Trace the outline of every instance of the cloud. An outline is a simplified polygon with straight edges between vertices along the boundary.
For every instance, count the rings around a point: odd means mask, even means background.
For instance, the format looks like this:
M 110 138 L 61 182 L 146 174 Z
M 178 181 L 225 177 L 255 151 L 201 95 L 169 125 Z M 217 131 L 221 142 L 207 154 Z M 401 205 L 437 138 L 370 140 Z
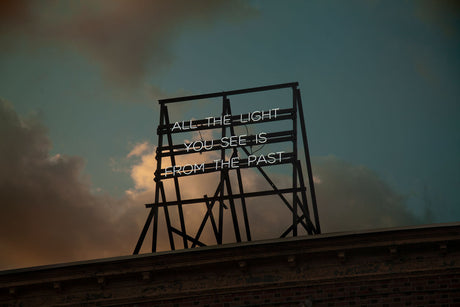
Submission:
M 396 192 L 373 171 L 364 166 L 358 166 L 331 156 L 326 157 L 318 157 L 313 160 L 313 171 L 320 181 L 315 185 L 320 216 L 323 232 L 347 231 L 413 225 L 423 222 L 406 208 L 406 197 Z
M 91 182 L 81 174 L 85 162 L 79 157 L 59 155 L 50 156 L 51 143 L 44 127 L 36 117 L 22 118 L 17 115 L 9 103 L 0 100 L 0 138 L 2 142 L 0 149 L 0 221 L 0 244 L 2 248 L 0 255 L 0 269 L 21 266 L 27 266 L 129 254 L 132 250 L 144 217 L 144 212 L 140 206 L 134 204 L 130 198 L 116 199 L 107 195 L 94 195 L 90 192 Z
M 135 186 L 126 193 L 134 198 L 137 203 L 152 203 L 154 194 L 153 172 L 156 168 L 156 161 L 155 157 L 156 147 L 148 146 L 152 149 L 141 156 L 139 162 L 133 165 L 130 173 Z M 219 173 L 214 173 L 180 177 L 179 182 L 182 199 L 200 198 L 205 195 L 212 196 L 217 188 L 219 181 Z M 187 233 L 194 236 L 206 212 L 205 204 L 183 205 Z M 255 170 L 243 169 L 243 184 L 246 192 L 271 189 L 269 185 Z M 205 152 L 179 156 L 176 157 L 176 165 L 183 165 L 197 163 L 208 163 L 220 158 L 220 151 L 206 151 Z M 224 243 L 235 242 L 230 210 L 224 209 Z M 163 227 L 163 233 L 159 236 L 158 250 L 169 250 L 169 242 L 166 233 L 163 212 L 160 208 L 160 232 Z M 205 244 L 215 245 L 216 241 L 211 229 L 209 219 L 205 230 L 200 238 Z M 259 227 L 267 220 L 263 220 L 259 225 L 254 225 L 253 231 L 260 238 L 274 237 L 272 224 L 269 228 L 273 231 L 267 233 L 266 227 Z M 167 201 L 177 200 L 173 180 L 164 180 Z M 203 138 L 207 140 L 214 138 L 211 130 L 206 130 L 200 133 L 193 133 L 187 142 Z M 173 226 L 180 229 L 180 223 L 177 208 L 171 207 L 170 212 Z M 243 232 L 243 224 L 240 200 L 235 201 L 240 220 L 239 221 L 241 232 Z M 232 172 L 231 178 L 233 193 L 239 193 L 236 182 L 235 172 Z M 162 161 L 163 168 L 171 166 L 171 160 L 166 156 Z M 217 203 L 214 207 L 214 216 L 218 217 Z M 274 180 L 281 181 L 286 178 L 279 176 Z M 182 246 L 181 240 L 177 240 L 178 246 Z M 248 204 L 255 202 L 248 199 Z M 227 208 L 230 203 L 226 202 Z M 147 209 L 144 216 L 147 216 Z
M 90 181 L 81 173 L 85 163 L 80 157 L 49 154 L 52 145 L 48 137 L 46 129 L 35 116 L 19 117 L 10 104 L 0 100 L 0 135 L 2 142 L 0 149 L 0 239 L 1 250 L 0 263 L 1 269 L 131 254 L 149 211 L 142 204 L 154 202 L 154 190 L 153 173 L 156 168 L 155 147 L 146 142 L 137 144 L 125 159 L 132 161 L 129 172 L 134 184 L 121 199 L 104 194 L 92 195 Z M 407 210 L 404 197 L 391 189 L 376 173 L 363 166 L 357 166 L 333 157 L 320 157 L 313 160 L 319 211 L 323 232 L 330 232 L 410 225 L 422 222 Z M 278 237 L 290 223 L 291 216 L 289 210 L 275 197 L 248 199 L 248 209 L 253 239 L 257 240 Z M 201 197 L 205 194 L 213 195 L 219 179 L 217 172 L 208 175 L 188 176 L 181 178 L 182 198 Z M 195 234 L 206 210 L 204 205 L 183 205 L 188 233 Z M 256 169 L 243 169 L 243 185 L 246 192 L 271 189 Z M 201 154 L 184 155 L 178 158 L 176 163 L 181 166 L 185 163 L 211 161 L 219 157 L 218 152 L 205 152 Z M 230 210 L 224 210 L 224 242 L 235 242 Z M 159 250 L 169 249 L 168 239 L 164 229 L 164 219 L 160 210 L 160 227 Z M 216 244 L 209 222 L 200 240 L 210 245 Z M 271 177 L 279 187 L 289 183 L 290 176 L 275 172 Z M 167 200 L 175 200 L 175 190 L 170 179 L 165 186 Z M 170 213 L 174 225 L 180 229 L 177 211 L 171 208 Z M 148 252 L 150 247 L 148 237 L 141 252 Z M 240 203 L 236 201 L 237 210 L 242 218 Z M 240 229 L 243 234 L 243 222 L 240 218 Z M 212 134 L 206 134 L 204 138 L 211 138 Z M 234 183 L 234 191 L 238 192 Z
M 4 32 L 4 33 L 11 29 L 11 27 L 25 27 L 29 22 L 32 17 L 29 11 L 29 4 L 27 1 L 15 0 L 5 0 L 0 2 L 0 33 Z
M 452 37 L 459 34 L 458 30 L 458 24 L 460 17 L 460 2 L 456 0 L 421 0 L 415 1 L 416 7 L 416 16 L 421 20 L 429 25 L 435 26 L 442 30 L 442 33 L 449 37 Z
M 60 2 L 48 0 L 40 1 L 7 0 L 2 2 L 0 17 L 4 17 L 0 23 L 0 34 L 5 37 L 9 36 L 11 42 L 20 36 L 39 45 L 54 43 L 74 50 L 86 56 L 99 66 L 108 79 L 126 86 L 138 86 L 148 69 L 152 68 L 157 75 L 170 66 L 174 59 L 172 48 L 174 40 L 182 33 L 190 28 L 207 27 L 221 20 L 231 21 L 244 19 L 254 14 L 254 10 L 244 0 L 201 0 L 197 1 L 177 0 L 166 1 L 139 0 L 134 3 L 129 0 L 103 1 L 70 1 Z
M 313 168 L 321 224 L 323 233 L 360 230 L 420 224 L 424 221 L 409 211 L 406 206 L 406 197 L 396 192 L 373 171 L 363 166 L 357 166 L 332 156 L 315 158 Z M 291 223 L 291 213 L 276 195 L 268 197 L 248 199 L 247 204 L 253 239 L 260 239 L 275 238 L 281 235 Z M 182 199 L 201 197 L 205 194 L 212 195 L 216 188 L 219 179 L 216 173 L 209 175 L 189 176 L 180 178 Z M 149 153 L 144 155 L 141 162 L 133 167 L 131 175 L 135 183 L 135 190 L 129 191 L 133 195 L 144 195 L 139 192 L 143 189 L 151 197 L 153 193 L 152 170 L 156 168 L 155 159 L 155 148 Z M 253 191 L 267 190 L 271 188 L 256 169 L 244 169 L 243 174 L 243 184 L 245 191 Z M 186 224 L 189 234 L 193 234 L 205 214 L 204 205 L 185 205 L 186 211 Z M 196 156 L 199 160 L 191 155 L 178 157 L 177 165 L 183 165 L 187 163 L 198 163 L 202 161 L 211 161 L 217 158 L 210 152 L 206 152 Z M 233 227 L 229 210 L 225 210 L 225 224 L 226 242 L 235 242 Z M 270 175 L 279 187 L 283 187 L 290 182 L 290 176 L 276 173 Z M 167 201 L 175 200 L 175 193 L 171 180 L 165 180 Z M 169 249 L 166 234 L 165 231 L 159 239 L 159 249 Z M 204 234 L 204 242 L 216 244 L 209 227 L 208 232 Z M 238 199 L 236 204 L 240 219 L 239 223 L 241 234 L 244 229 L 240 204 Z M 178 217 L 176 213 L 173 218 L 173 224 L 179 229 Z M 232 177 L 234 192 L 237 191 L 236 180 Z M 143 198 L 148 202 L 152 202 L 151 198 Z M 160 228 L 166 226 L 161 223 Z
M 140 156 L 145 152 L 147 151 L 149 146 L 147 141 L 142 143 L 138 144 L 128 153 L 127 158 L 129 158 L 133 156 Z

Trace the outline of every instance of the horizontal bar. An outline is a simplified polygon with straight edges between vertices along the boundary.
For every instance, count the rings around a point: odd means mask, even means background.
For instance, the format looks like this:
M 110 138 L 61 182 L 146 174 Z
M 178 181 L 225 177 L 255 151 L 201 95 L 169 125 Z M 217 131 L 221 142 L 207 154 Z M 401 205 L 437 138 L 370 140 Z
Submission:
M 190 174 L 187 174 L 183 171 L 177 171 L 173 174 L 169 174 L 165 176 L 158 176 L 158 171 L 155 171 L 155 181 L 164 180 L 173 178 L 186 177 L 196 175 L 200 175 L 208 173 L 217 172 L 221 171 L 225 169 L 237 169 L 236 167 L 232 168 L 227 167 L 223 168 L 220 167 L 216 169 L 216 165 L 215 161 L 210 163 L 205 163 L 203 171 L 195 172 L 194 173 L 192 169 Z M 281 161 L 272 163 L 266 162 L 268 163 L 263 162 L 259 164 L 254 163 L 254 165 L 249 165 L 248 159 L 240 159 L 238 165 L 240 169 L 246 168 L 261 167 L 277 165 L 285 164 L 294 162 L 293 158 L 295 154 L 291 153 L 282 153 Z M 161 169 L 160 174 L 161 175 L 165 174 L 165 169 Z M 229 161 L 227 160 L 222 162 L 228 163 Z M 195 165 L 188 164 L 193 167 Z M 201 165 L 200 163 L 196 165 Z M 190 170 L 186 170 L 187 172 Z
M 197 128 L 192 129 L 171 131 L 175 124 L 173 123 L 166 125 L 159 125 L 157 129 L 157 134 L 160 135 L 160 134 L 192 132 L 195 131 L 211 129 L 216 129 L 226 127 L 232 127 L 244 125 L 249 125 L 267 122 L 278 121 L 284 120 L 293 119 L 294 109 L 290 108 L 286 109 L 281 109 L 277 111 L 277 118 L 267 118 L 256 121 L 241 122 L 239 119 L 241 114 L 231 116 L 230 125 L 224 125 L 220 124 L 212 125 L 207 126 L 208 120 L 206 119 L 192 120 L 190 124 Z
M 290 83 L 278 84 L 274 85 L 264 86 L 257 87 L 244 89 L 228 91 L 218 92 L 206 94 L 195 95 L 179 97 L 174 98 L 162 99 L 158 100 L 160 104 L 164 104 L 177 102 L 184 101 L 196 100 L 212 98 L 219 97 L 255 92 L 265 91 L 298 86 L 298 82 L 292 82 Z
M 184 144 L 179 144 L 171 146 L 164 146 L 157 148 L 157 156 L 166 157 L 164 156 L 180 155 L 206 152 L 225 149 L 226 150 L 231 150 L 234 148 L 245 146 L 262 146 L 268 144 L 293 141 L 293 132 L 291 129 L 290 131 L 286 131 L 270 133 L 265 134 L 266 142 L 262 143 L 255 143 L 256 135 L 250 135 L 245 138 L 246 143 L 241 145 L 228 146 L 224 148 L 220 146 L 222 142 L 221 139 L 209 140 L 206 141 L 208 145 L 212 142 L 213 145 L 211 149 L 207 149 L 203 148 L 199 151 L 195 151 L 192 147 L 188 152 Z M 170 150 L 173 149 L 173 152 Z
M 189 204 L 204 203 L 207 201 L 211 201 L 227 200 L 231 198 L 234 199 L 243 198 L 241 197 L 247 198 L 263 196 L 267 196 L 279 194 L 284 194 L 289 193 L 306 191 L 306 187 L 300 187 L 296 188 L 289 188 L 283 189 L 262 191 L 256 192 L 251 192 L 240 194 L 225 195 L 221 196 L 201 198 L 189 199 L 184 199 L 180 201 L 169 201 L 156 204 L 153 203 L 149 204 L 145 204 L 145 208 L 150 208 L 156 206 L 160 207 L 177 205 L 180 204 L 184 205 Z

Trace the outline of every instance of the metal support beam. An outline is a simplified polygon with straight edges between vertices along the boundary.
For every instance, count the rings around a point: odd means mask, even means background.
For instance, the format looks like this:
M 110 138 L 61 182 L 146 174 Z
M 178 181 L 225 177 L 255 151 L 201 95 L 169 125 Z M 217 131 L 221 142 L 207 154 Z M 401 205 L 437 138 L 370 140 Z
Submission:
M 170 249 L 176 250 L 174 234 L 182 238 L 183 248 L 205 246 L 205 242 L 200 240 L 207 223 L 210 222 L 216 244 L 223 244 L 224 210 L 229 208 L 236 242 L 243 242 L 238 216 L 242 211 L 246 241 L 253 241 L 247 207 L 246 199 L 274 195 L 278 195 L 280 201 L 292 215 L 292 222 L 280 236 L 284 237 L 288 235 L 297 236 L 299 224 L 309 235 L 321 233 L 306 132 L 302 103 L 297 82 L 231 91 L 182 97 L 160 100 L 160 122 L 157 129 L 158 143 L 156 154 L 157 165 L 154 178 L 155 190 L 154 202 L 145 205 L 150 211 L 135 248 L 134 255 L 139 253 L 150 225 L 153 224 L 152 251 L 156 252 L 158 243 L 159 207 L 163 209 Z M 172 135 L 186 132 L 179 129 L 172 129 L 178 125 L 170 122 L 167 104 L 187 101 L 208 99 L 222 97 L 222 111 L 221 116 L 230 118 L 230 124 L 226 123 L 208 125 L 208 119 L 195 119 L 190 121 L 190 125 L 194 127 L 193 132 L 211 129 L 220 131 L 220 138 L 207 141 L 213 144 L 211 149 L 207 148 L 206 151 L 220 151 L 221 161 L 228 163 L 227 159 L 238 158 L 238 167 L 218 168 L 214 162 L 206 162 L 200 165 L 200 172 L 177 171 L 171 172 L 171 168 L 163 166 L 162 159 L 169 158 L 171 165 L 176 166 L 176 156 L 196 154 L 202 150 L 189 150 L 184 143 L 174 144 Z M 276 116 L 269 116 L 258 119 L 243 119 L 242 115 L 236 115 L 232 113 L 229 96 L 285 89 L 292 89 L 292 108 L 275 108 Z M 291 144 L 292 152 L 278 151 L 279 157 L 274 163 L 264 161 L 253 163 L 249 162 L 255 155 L 247 148 L 258 144 L 255 134 L 245 136 L 245 143 L 232 146 L 223 146 L 222 138 L 229 136 L 237 136 L 234 127 L 278 122 L 290 120 L 292 129 L 283 131 L 266 131 L 266 145 L 279 144 Z M 196 176 L 219 171 L 214 194 L 210 196 L 206 194 L 198 198 L 184 198 L 181 192 L 180 181 L 182 177 L 192 175 Z M 188 233 L 183 209 L 183 205 L 199 205 L 206 205 L 206 211 L 195 234 Z M 270 185 L 271 189 L 247 192 L 243 180 L 242 169 L 255 168 L 260 176 Z M 278 186 L 265 170 L 276 165 L 286 165 L 292 169 L 292 180 L 289 187 Z M 305 185 L 304 174 L 298 152 L 298 142 L 302 143 L 308 179 L 309 191 Z M 164 181 L 172 179 L 175 197 L 166 197 Z M 177 208 L 179 217 L 180 229 L 174 226 L 170 214 L 170 208 Z M 311 221 L 308 200 L 308 195 L 311 199 L 314 222 Z M 236 178 L 238 192 L 234 193 L 232 182 Z M 241 211 L 237 210 L 235 199 L 241 202 Z M 292 195 L 292 202 L 286 198 L 286 194 Z M 166 136 L 166 144 L 162 143 Z M 231 178 L 232 173 L 237 176 Z M 297 138 L 300 132 L 301 138 Z

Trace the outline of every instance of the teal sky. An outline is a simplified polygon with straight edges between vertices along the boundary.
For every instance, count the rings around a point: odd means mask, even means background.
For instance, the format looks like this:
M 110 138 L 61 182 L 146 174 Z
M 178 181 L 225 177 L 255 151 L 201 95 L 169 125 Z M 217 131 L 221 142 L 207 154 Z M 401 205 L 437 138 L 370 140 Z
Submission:
M 193 9 L 179 1 L 174 5 L 163 7 L 163 13 L 171 12 L 171 20 L 152 13 L 152 18 L 127 19 L 129 31 L 139 20 L 139 37 L 132 37 L 125 27 L 109 19 L 110 1 L 86 5 L 96 16 L 93 26 L 105 29 L 89 37 L 91 23 L 84 30 L 79 14 L 88 13 L 74 2 L 50 8 L 52 4 L 32 5 L 23 14 L 21 5 L 9 11 L 20 16 L 13 21 L 0 23 L 0 98 L 10 102 L 19 115 L 37 114 L 48 132 L 52 145 L 50 155 L 60 154 L 82 157 L 86 163 L 83 173 L 90 178 L 92 192 L 119 197 L 134 184 L 127 172 L 115 170 L 130 167 L 126 157 L 136 144 L 146 142 L 156 144 L 155 130 L 158 123 L 157 99 L 298 81 L 302 95 L 312 157 L 333 156 L 348 163 L 370 169 L 393 189 L 406 198 L 408 209 L 420 216 L 431 210 L 431 222 L 451 222 L 460 220 L 460 76 L 460 9 L 456 1 L 232 1 L 206 6 L 206 0 Z M 254 101 L 249 110 L 263 109 L 265 103 Z M 141 1 L 130 1 L 128 5 L 146 5 Z

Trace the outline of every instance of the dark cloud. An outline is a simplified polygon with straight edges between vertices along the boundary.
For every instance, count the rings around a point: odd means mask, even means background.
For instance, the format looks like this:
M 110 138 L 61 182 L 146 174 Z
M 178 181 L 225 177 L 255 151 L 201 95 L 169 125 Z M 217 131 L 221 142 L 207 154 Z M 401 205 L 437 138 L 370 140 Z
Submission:
M 184 30 L 198 26 L 206 27 L 220 20 L 242 20 L 255 12 L 244 0 L 203 0 L 195 1 L 179 0 L 163 1 L 139 0 L 134 2 L 129 0 L 103 1 L 67 1 L 63 2 L 49 1 L 7 1 L 1 5 L 6 9 L 1 14 L 6 17 L 0 24 L 4 37 L 9 33 L 15 38 L 22 34 L 30 42 L 45 44 L 55 43 L 73 49 L 87 56 L 101 67 L 106 77 L 126 86 L 138 85 L 144 76 L 147 69 L 152 68 L 157 74 L 167 69 L 174 59 L 172 48 L 172 43 Z
M 407 209 L 406 202 L 406 197 L 395 191 L 374 172 L 364 166 L 357 166 L 332 156 L 315 158 L 313 163 L 315 182 L 322 233 L 361 230 L 413 225 L 431 221 L 416 216 Z M 280 236 L 290 224 L 292 219 L 290 211 L 280 200 L 277 196 L 247 199 L 248 210 L 252 236 L 255 240 L 274 238 Z M 131 175 L 135 182 L 137 187 L 145 190 L 143 199 L 147 202 L 153 194 L 151 182 L 151 170 L 155 168 L 155 147 L 148 152 L 143 152 L 142 162 L 133 167 Z M 201 197 L 205 194 L 211 195 L 217 186 L 218 177 L 207 175 L 199 178 L 193 176 L 180 178 L 183 199 Z M 271 189 L 265 179 L 254 169 L 244 169 L 243 174 L 243 184 L 245 191 L 258 191 Z M 196 228 L 201 222 L 205 212 L 204 205 L 187 206 L 185 213 L 187 229 L 193 235 Z M 235 238 L 229 209 L 224 211 L 225 242 L 234 242 Z M 198 162 L 187 156 L 187 160 L 179 159 L 176 164 L 195 163 L 217 159 L 208 153 L 197 156 Z M 279 187 L 288 187 L 290 180 L 290 176 L 272 173 L 271 178 Z M 170 181 L 166 181 L 166 194 L 169 201 L 174 199 L 174 190 Z M 204 242 L 216 244 L 209 227 L 207 232 L 202 235 Z M 160 249 L 168 249 L 168 243 L 164 230 L 159 240 Z M 240 231 L 244 233 L 240 201 L 236 199 L 236 205 L 240 219 Z M 171 208 L 173 223 L 179 228 L 177 213 Z M 166 226 L 161 223 L 160 228 Z M 292 198 L 287 194 L 288 199 Z
M 445 35 L 451 37 L 459 34 L 460 18 L 460 2 L 456 0 L 421 0 L 415 1 L 416 7 L 416 15 L 423 21 L 430 25 L 432 25 L 440 28 Z
M 413 225 L 430 221 L 419 218 L 407 209 L 405 197 L 394 190 L 373 171 L 364 166 L 357 166 L 332 156 L 318 157 L 313 160 L 313 168 L 320 221 L 323 233 L 361 230 Z M 277 237 L 286 230 L 291 221 L 290 211 L 283 205 L 277 197 L 267 197 L 256 202 L 252 200 L 249 209 L 249 217 L 253 224 L 253 234 L 255 238 L 263 239 Z M 289 178 L 278 175 L 277 181 L 281 183 L 289 181 Z M 251 177 L 259 183 L 252 183 L 259 186 L 263 183 L 263 179 L 257 179 L 255 175 Z
M 314 158 L 314 173 L 317 179 L 316 189 L 323 232 L 348 231 L 366 229 L 413 225 L 423 222 L 406 208 L 406 198 L 395 191 L 373 171 L 364 166 L 357 166 L 332 156 Z
M 91 194 L 91 182 L 81 174 L 85 162 L 79 157 L 50 155 L 51 144 L 45 128 L 36 117 L 21 118 L 6 101 L 0 101 L 0 138 L 2 142 L 0 149 L 0 243 L 2 249 L 0 256 L 0 269 L 131 254 L 148 212 L 142 204 L 153 202 L 153 177 L 155 148 L 147 143 L 138 144 L 128 155 L 128 159 L 138 159 L 130 167 L 130 174 L 135 186 L 124 197 L 119 199 L 106 195 Z M 404 197 L 393 190 L 374 172 L 363 166 L 357 166 L 333 157 L 314 158 L 314 170 L 320 217 L 323 233 L 418 224 L 422 222 L 407 210 Z M 249 215 L 254 240 L 278 237 L 290 223 L 290 212 L 275 196 L 251 200 L 248 205 Z M 202 197 L 206 193 L 211 195 L 216 187 L 217 177 L 211 175 L 198 178 L 193 176 L 184 178 L 182 188 L 184 198 Z M 264 190 L 270 187 L 254 168 L 244 172 L 244 186 L 246 191 Z M 193 235 L 206 212 L 204 206 L 186 206 L 185 211 L 187 227 Z M 234 242 L 230 210 L 225 210 L 225 242 Z M 211 229 L 208 225 L 202 238 L 206 243 L 215 244 Z M 160 230 L 162 236 L 159 240 L 160 249 L 167 249 L 168 243 L 166 233 Z M 290 179 L 279 174 L 271 178 L 282 186 Z M 174 190 L 170 183 L 166 187 L 168 201 L 173 199 Z M 211 160 L 217 158 L 211 153 L 203 153 L 198 159 Z M 177 212 L 171 209 L 173 223 L 178 227 Z M 148 252 L 150 240 L 148 238 L 142 252 Z M 177 164 L 191 162 L 179 159 Z M 243 231 L 243 221 L 239 226 Z
M 29 6 L 27 1 L 15 0 L 4 0 L 0 2 L 0 32 L 6 32 L 13 27 L 23 27 L 27 25 L 31 20 L 32 16 L 29 12 Z
M 90 192 L 90 182 L 82 177 L 83 160 L 79 157 L 61 156 L 50 156 L 51 143 L 44 128 L 36 118 L 21 119 L 9 104 L 0 100 L 0 138 L 2 142 L 0 149 L 0 242 L 2 249 L 0 256 L 0 268 L 19 266 L 25 266 L 112 256 L 131 253 L 143 216 L 142 208 L 131 205 L 128 198 L 117 200 L 107 195 L 97 196 Z

